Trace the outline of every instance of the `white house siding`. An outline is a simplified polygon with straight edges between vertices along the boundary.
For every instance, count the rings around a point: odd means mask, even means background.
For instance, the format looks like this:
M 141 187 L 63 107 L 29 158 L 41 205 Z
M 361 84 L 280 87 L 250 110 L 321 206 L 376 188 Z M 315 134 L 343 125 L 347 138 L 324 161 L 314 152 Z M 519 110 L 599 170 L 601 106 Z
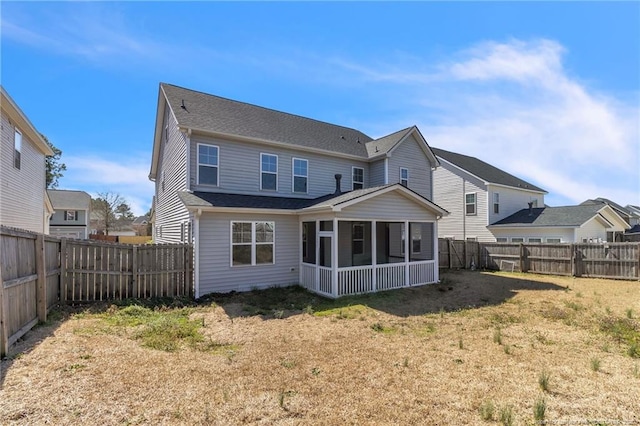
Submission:
M 385 159 L 381 159 L 370 163 L 369 170 L 370 170 L 369 177 L 370 186 L 372 187 L 386 185 L 385 176 Z
M 544 194 L 537 192 L 521 190 L 514 188 L 500 186 L 488 184 L 489 220 L 488 224 L 492 224 L 513 214 L 520 210 L 528 208 L 528 202 L 537 201 L 537 207 L 544 207 Z M 495 215 L 493 202 L 494 198 L 494 193 L 499 193 L 499 213 Z
M 449 165 L 443 161 L 441 166 L 436 169 L 433 174 L 434 184 L 434 203 L 447 210 L 450 214 L 442 218 L 438 223 L 438 238 L 453 238 L 459 240 L 464 240 L 468 238 L 475 238 L 479 241 L 491 242 L 496 240 L 487 228 L 488 222 L 487 190 L 485 183 L 460 170 Z M 465 215 L 465 197 L 466 193 L 476 193 L 477 215 Z
M 162 138 L 160 152 L 160 159 L 155 183 L 156 189 L 156 201 L 154 241 L 158 243 L 174 243 L 181 242 L 181 234 L 183 223 L 189 220 L 189 213 L 179 198 L 177 192 L 186 190 L 187 135 L 179 131 L 173 114 L 165 112 L 162 130 Z
M 367 200 L 345 208 L 335 215 L 339 218 L 352 219 L 357 220 L 361 219 L 366 220 L 405 221 L 405 220 L 426 221 L 435 220 L 435 215 L 417 203 L 398 193 L 389 192 L 380 196 Z
M 291 285 L 297 284 L 299 280 L 300 248 L 300 228 L 298 216 L 292 215 L 240 214 L 205 213 L 199 218 L 199 295 L 216 292 L 247 291 L 256 288 L 267 288 L 272 286 Z M 231 221 L 275 221 L 275 263 L 270 265 L 231 267 Z
M 191 139 L 191 188 L 195 191 L 211 191 L 244 194 L 313 198 L 335 192 L 335 174 L 342 174 L 341 189 L 347 191 L 352 189 L 352 166 L 364 168 L 364 186 L 368 187 L 369 179 L 368 164 L 364 161 L 354 160 L 291 149 L 235 141 L 231 141 L 199 135 L 193 135 Z M 219 147 L 219 186 L 215 187 L 197 184 L 197 143 L 213 144 Z M 277 192 L 260 190 L 260 153 L 278 155 Z M 292 161 L 293 157 L 308 160 L 308 194 L 292 193 Z
M 507 242 L 511 242 L 511 238 L 524 238 L 524 242 L 527 243 L 529 238 L 542 238 L 543 243 L 547 242 L 547 238 L 560 238 L 562 243 L 569 243 L 574 242 L 574 232 L 575 228 L 561 227 L 551 227 L 529 228 L 525 227 L 521 228 L 514 227 L 512 228 L 503 229 L 497 228 L 492 228 L 493 235 L 497 238 L 507 238 Z
M 400 182 L 400 168 L 407 168 L 409 171 L 409 178 L 408 187 L 414 191 L 427 198 L 432 200 L 431 185 L 431 164 L 419 144 L 421 144 L 411 135 L 393 150 L 388 160 L 388 165 L 389 183 L 395 183 Z
M 63 226 L 50 225 L 50 235 L 54 236 L 70 238 L 83 239 L 87 239 L 88 235 L 87 226 Z M 114 235 L 113 232 L 109 234 Z
M 15 128 L 13 124 L 3 113 L 1 119 L 0 182 L 0 224 L 7 226 L 19 228 L 41 233 L 45 232 L 44 216 L 45 176 L 45 156 L 33 143 L 28 137 L 25 129 L 18 129 L 22 134 L 21 161 L 21 169 L 14 168 L 14 142 Z
M 582 242 L 583 239 L 586 239 L 590 242 L 596 242 L 600 241 L 605 242 L 607 241 L 606 236 L 607 228 L 605 228 L 601 221 L 595 217 L 584 223 L 581 227 L 576 230 L 576 242 Z

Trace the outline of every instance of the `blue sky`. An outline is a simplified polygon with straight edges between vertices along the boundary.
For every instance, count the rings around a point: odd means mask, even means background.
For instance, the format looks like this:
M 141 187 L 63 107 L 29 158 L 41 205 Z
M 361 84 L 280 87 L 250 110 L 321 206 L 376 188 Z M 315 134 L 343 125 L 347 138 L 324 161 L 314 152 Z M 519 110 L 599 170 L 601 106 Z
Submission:
M 226 97 L 355 128 L 376 138 L 416 123 L 430 145 L 479 158 L 548 190 L 548 205 L 571 205 L 599 195 L 623 204 L 640 204 L 640 2 L 594 2 L 534 3 L 518 2 L 388 3 L 255 3 L 173 2 L 35 3 L 1 2 L 1 83 L 40 131 L 62 150 L 68 169 L 59 187 L 95 193 L 110 190 L 124 195 L 138 215 L 149 209 L 154 186 L 148 179 L 159 82 L 166 82 Z

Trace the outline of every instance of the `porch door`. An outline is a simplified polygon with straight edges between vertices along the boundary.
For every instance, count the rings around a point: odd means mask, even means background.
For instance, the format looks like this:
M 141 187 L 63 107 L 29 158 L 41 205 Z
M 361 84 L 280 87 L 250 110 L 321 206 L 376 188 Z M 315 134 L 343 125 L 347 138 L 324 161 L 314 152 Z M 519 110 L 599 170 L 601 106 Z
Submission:
M 332 266 L 331 261 L 332 263 L 332 235 L 320 235 L 319 248 L 319 266 L 328 267 L 330 268 Z

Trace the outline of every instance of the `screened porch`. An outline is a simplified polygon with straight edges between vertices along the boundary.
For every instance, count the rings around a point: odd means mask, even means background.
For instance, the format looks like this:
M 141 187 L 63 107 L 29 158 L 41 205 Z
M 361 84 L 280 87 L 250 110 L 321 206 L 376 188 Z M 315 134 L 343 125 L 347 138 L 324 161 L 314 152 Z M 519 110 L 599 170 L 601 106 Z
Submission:
M 374 292 L 438 282 L 437 253 L 437 235 L 435 222 L 401 221 L 376 221 L 342 220 L 325 220 L 305 221 L 301 223 L 301 251 L 300 282 L 302 286 L 321 295 L 333 298 L 349 295 Z

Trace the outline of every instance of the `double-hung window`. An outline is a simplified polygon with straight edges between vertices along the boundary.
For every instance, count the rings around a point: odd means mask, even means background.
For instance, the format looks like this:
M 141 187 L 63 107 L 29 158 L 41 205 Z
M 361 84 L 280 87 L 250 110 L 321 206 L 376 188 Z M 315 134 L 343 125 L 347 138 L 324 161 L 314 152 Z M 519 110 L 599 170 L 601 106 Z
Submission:
M 78 212 L 76 211 L 65 211 L 65 221 L 76 221 L 78 216 Z
M 273 264 L 274 260 L 275 222 L 231 222 L 231 266 L 242 266 L 266 264 Z
M 15 128 L 14 139 L 14 167 L 18 169 L 22 168 L 21 167 L 21 154 L 22 140 L 22 136 L 21 132 L 16 129 Z
M 308 160 L 304 159 L 294 158 L 292 159 L 293 177 L 293 185 L 292 191 L 295 193 L 308 193 Z
M 494 214 L 499 214 L 499 193 L 493 193 L 493 208 Z
M 364 169 L 359 167 L 352 167 L 352 190 L 364 189 Z
M 219 176 L 219 149 L 217 146 L 204 144 L 198 144 L 198 184 L 218 186 Z
M 277 189 L 278 158 L 278 156 L 276 155 L 261 153 L 261 190 L 267 190 L 276 191 Z
M 465 194 L 465 209 L 466 215 L 475 215 L 477 214 L 476 207 L 476 193 L 469 193 Z
M 400 168 L 400 184 L 406 187 L 408 187 L 409 174 L 409 170 L 406 168 Z

